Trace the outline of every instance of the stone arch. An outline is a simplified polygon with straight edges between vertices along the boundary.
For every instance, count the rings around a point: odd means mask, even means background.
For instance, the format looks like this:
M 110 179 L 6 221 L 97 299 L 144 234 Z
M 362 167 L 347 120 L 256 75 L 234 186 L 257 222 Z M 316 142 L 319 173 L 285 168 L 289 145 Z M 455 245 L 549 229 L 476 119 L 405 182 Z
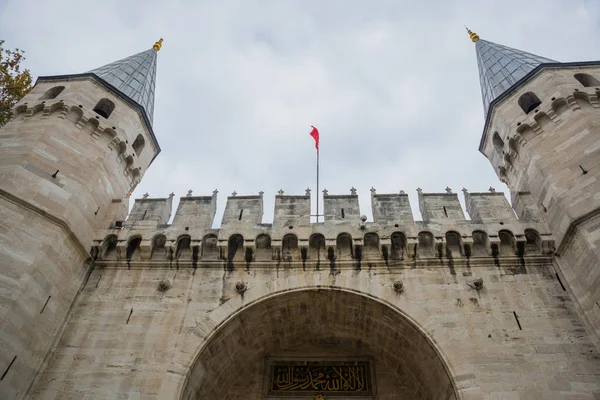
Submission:
M 85 123 L 84 127 L 84 131 L 90 134 L 94 134 L 97 129 L 99 125 L 99 121 L 97 119 L 93 118 L 89 118 Z
M 341 233 L 337 236 L 336 243 L 336 259 L 341 261 L 346 260 L 353 260 L 353 243 L 351 235 L 347 233 Z
M 151 259 L 166 260 L 167 256 L 165 245 L 167 240 L 165 234 L 158 234 L 152 239 L 151 252 Z
M 449 258 L 452 257 L 457 257 L 462 255 L 463 253 L 462 243 L 462 239 L 459 233 L 455 231 L 448 231 L 445 236 L 446 240 L 446 254 Z
M 406 235 L 402 232 L 395 232 L 390 235 L 391 243 L 391 260 L 401 260 L 405 258 L 407 243 Z
M 242 261 L 245 259 L 244 244 L 244 237 L 240 234 L 234 234 L 229 237 L 228 243 L 228 255 L 227 260 L 231 262 L 236 261 Z
M 525 229 L 524 234 L 526 240 L 525 247 L 525 254 L 536 254 L 541 253 L 541 242 L 542 242 L 540 234 L 534 229 Z
M 108 146 L 117 135 L 115 131 L 110 128 L 106 128 L 102 130 L 102 131 L 99 138 L 101 142 L 107 146 Z
M 188 261 L 192 259 L 191 238 L 189 235 L 182 235 L 178 237 L 176 244 L 176 248 L 175 257 L 177 260 Z
M 38 104 L 31 109 L 32 114 L 30 115 L 32 116 L 39 112 L 40 112 L 44 109 L 45 105 L 45 103 L 43 102 L 39 104 Z
M 50 114 L 52 114 L 55 112 L 63 110 L 65 107 L 64 103 L 62 103 L 62 101 L 54 103 L 50 107 Z
M 125 159 L 126 165 L 128 167 L 132 167 L 134 162 L 133 157 L 132 155 L 128 155 Z
M 103 241 L 101 247 L 100 256 L 102 260 L 118 260 L 117 248 L 118 238 L 116 235 L 108 235 Z
M 486 232 L 481 230 L 477 230 L 472 232 L 473 246 L 471 252 L 472 256 L 489 256 L 489 250 L 488 252 L 489 244 L 489 238 Z
M 532 92 L 527 92 L 519 97 L 518 102 L 519 105 L 522 109 L 525 114 L 529 114 L 532 111 L 542 103 L 536 94 Z
M 517 129 L 517 133 L 519 133 L 522 137 L 525 142 L 526 142 L 535 137 L 535 132 L 532 127 L 528 124 L 521 124 Z
M 126 260 L 128 261 L 141 259 L 140 246 L 142 239 L 141 235 L 134 235 L 128 239 L 126 249 Z
M 574 97 L 577 104 L 582 109 L 587 109 L 587 108 L 591 109 L 592 107 L 589 94 L 584 92 L 577 91 L 573 93 L 573 97 Z
M 544 112 L 540 112 L 535 114 L 534 119 L 542 129 L 546 129 L 553 124 L 553 123 L 549 116 Z
M 139 134 L 136 138 L 132 146 L 137 156 L 139 157 L 143 150 L 145 145 L 145 141 L 143 135 Z
M 326 259 L 327 253 L 326 255 L 325 239 L 322 234 L 312 234 L 309 239 L 309 258 L 312 260 L 317 260 Z
M 571 110 L 567 101 L 565 98 L 559 98 L 554 101 L 553 102 L 551 106 L 556 115 L 560 117 L 561 119 L 567 116 L 568 116 L 571 111 Z
M 508 142 L 509 149 L 518 154 L 518 143 L 516 138 L 515 137 L 511 137 Z
M 369 232 L 364 235 L 363 242 L 363 257 L 366 259 L 378 259 L 381 257 L 380 252 L 380 239 L 378 234 L 373 232 Z
M 56 86 L 47 90 L 39 99 L 40 100 L 47 100 L 56 98 L 65 88 L 64 86 Z
M 74 123 L 78 123 L 81 119 L 83 115 L 83 113 L 82 109 L 76 106 L 71 106 L 73 107 L 70 107 L 68 112 L 67 115 L 67 119 L 72 122 Z
M 27 110 L 27 106 L 26 104 L 22 104 L 22 105 L 17 106 L 14 111 L 13 116 L 15 117 L 26 112 Z
M 120 154 L 124 154 L 126 151 L 127 147 L 125 142 L 121 141 L 120 141 L 117 146 L 117 153 Z
M 499 248 L 499 255 L 514 255 L 516 248 L 516 241 L 514 236 L 512 232 L 508 230 L 501 230 L 498 235 L 500 243 Z
M 295 261 L 299 260 L 298 237 L 294 234 L 286 234 L 282 240 L 282 260 L 287 261 Z
M 109 118 L 115 108 L 115 103 L 110 100 L 106 98 L 102 98 L 96 105 L 93 110 L 95 112 L 99 115 L 105 118 Z
M 219 260 L 219 250 L 217 246 L 218 242 L 218 237 L 214 234 L 207 234 L 202 240 L 202 252 L 201 256 L 202 260 Z
M 264 393 L 263 376 L 265 360 L 283 353 L 286 359 L 307 359 L 315 355 L 324 360 L 364 357 L 374 364 L 374 371 L 387 370 L 386 374 L 372 376 L 379 398 L 399 398 L 445 400 L 461 400 L 449 363 L 439 347 L 419 323 L 391 303 L 362 292 L 334 287 L 325 290 L 313 287 L 304 287 L 265 295 L 247 303 L 242 303 L 231 312 L 231 305 L 225 305 L 228 311 L 214 310 L 211 314 L 218 316 L 215 325 L 196 352 L 190 368 L 176 398 L 180 400 L 262 398 Z
M 271 237 L 267 234 L 261 234 L 257 236 L 255 241 L 256 247 L 256 252 L 255 261 L 268 261 L 272 260 L 272 256 Z
M 494 132 L 492 140 L 495 150 L 501 155 L 504 149 L 504 142 L 497 131 L 495 132 Z
M 582 86 L 587 87 L 591 87 L 595 86 L 596 87 L 600 86 L 600 82 L 598 79 L 591 75 L 583 73 L 576 73 L 578 74 L 574 74 L 575 79 L 576 79 L 580 82 Z
M 432 233 L 427 231 L 423 231 L 418 234 L 418 249 L 419 255 L 425 257 L 429 257 L 433 256 L 435 252 L 434 249 L 434 237 Z

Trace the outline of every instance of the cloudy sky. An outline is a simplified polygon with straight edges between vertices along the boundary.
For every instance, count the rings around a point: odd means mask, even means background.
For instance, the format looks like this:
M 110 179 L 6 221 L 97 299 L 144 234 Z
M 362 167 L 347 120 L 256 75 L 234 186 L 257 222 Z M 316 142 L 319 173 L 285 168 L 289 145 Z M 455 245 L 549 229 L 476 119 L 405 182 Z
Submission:
M 395 193 L 402 189 L 409 193 L 416 218 L 420 219 L 415 188 L 420 187 L 426 192 L 440 192 L 447 186 L 460 193 L 462 186 L 472 191 L 484 191 L 491 185 L 506 192 L 484 156 L 477 149 L 484 121 L 474 48 L 465 31 L 465 23 L 483 38 L 561 61 L 599 60 L 600 56 L 600 0 L 405 1 L 397 0 L 218 0 L 208 1 L 176 0 L 103 0 L 0 0 L 0 37 L 7 47 L 27 50 L 26 66 L 36 76 L 83 72 L 149 48 L 161 36 L 165 43 L 159 54 L 154 126 L 162 150 L 134 194 L 135 198 L 148 191 L 152 197 L 165 197 L 173 190 L 179 198 L 192 188 L 195 195 L 209 195 L 217 187 L 220 192 L 216 226 L 224 209 L 226 195 L 265 192 L 265 223 L 272 220 L 274 196 L 281 187 L 288 194 L 303 194 L 307 187 L 315 189 L 315 148 L 309 133 L 312 124 L 321 131 L 321 187 L 333 194 L 349 193 L 351 186 L 358 188 L 362 212 L 370 216 L 369 188 L 375 187 L 378 193 Z

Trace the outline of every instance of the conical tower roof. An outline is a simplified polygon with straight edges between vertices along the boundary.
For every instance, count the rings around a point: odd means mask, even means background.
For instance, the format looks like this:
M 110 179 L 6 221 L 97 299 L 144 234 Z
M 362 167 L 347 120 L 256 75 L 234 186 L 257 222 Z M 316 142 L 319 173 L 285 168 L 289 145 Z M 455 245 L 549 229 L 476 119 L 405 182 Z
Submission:
M 155 83 L 156 78 L 157 50 L 153 48 L 128 57 L 89 71 L 110 85 L 142 107 L 149 121 L 153 121 Z
M 91 78 L 115 93 L 140 111 L 157 150 L 155 157 L 160 153 L 160 147 L 154 133 L 152 126 L 154 106 L 155 88 L 157 61 L 157 53 L 162 46 L 162 38 L 150 49 L 84 73 L 54 76 L 39 76 L 36 82 L 68 80 L 80 78 Z
M 530 53 L 494 43 L 486 40 L 480 40 L 477 36 L 476 45 L 476 54 L 477 58 L 484 111 L 486 115 L 491 103 L 537 67 L 542 64 L 549 63 L 557 63 L 557 61 Z

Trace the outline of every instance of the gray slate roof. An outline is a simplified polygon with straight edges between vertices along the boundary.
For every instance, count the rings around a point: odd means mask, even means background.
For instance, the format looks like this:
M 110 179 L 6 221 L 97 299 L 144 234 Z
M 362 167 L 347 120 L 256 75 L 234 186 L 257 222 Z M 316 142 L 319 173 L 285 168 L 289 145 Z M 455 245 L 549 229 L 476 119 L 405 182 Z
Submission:
M 484 114 L 487 115 L 490 103 L 512 87 L 516 83 L 539 65 L 545 63 L 558 63 L 556 61 L 519 50 L 480 39 L 476 43 L 476 50 L 484 110 Z
M 157 50 L 150 49 L 145 51 L 89 71 L 109 84 L 138 104 L 143 108 L 151 124 L 153 120 L 155 82 L 156 78 Z

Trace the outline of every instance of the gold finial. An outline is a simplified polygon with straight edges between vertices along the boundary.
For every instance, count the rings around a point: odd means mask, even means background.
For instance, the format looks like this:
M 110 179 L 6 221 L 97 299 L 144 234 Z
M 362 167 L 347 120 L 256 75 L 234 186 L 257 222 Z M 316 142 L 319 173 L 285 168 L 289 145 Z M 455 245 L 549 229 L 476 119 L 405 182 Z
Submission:
M 155 51 L 159 51 L 161 49 L 163 40 L 162 37 L 160 40 L 156 42 L 153 46 L 153 48 Z
M 478 41 L 481 38 L 478 35 L 467 28 L 466 28 L 469 35 L 471 39 L 474 43 Z

